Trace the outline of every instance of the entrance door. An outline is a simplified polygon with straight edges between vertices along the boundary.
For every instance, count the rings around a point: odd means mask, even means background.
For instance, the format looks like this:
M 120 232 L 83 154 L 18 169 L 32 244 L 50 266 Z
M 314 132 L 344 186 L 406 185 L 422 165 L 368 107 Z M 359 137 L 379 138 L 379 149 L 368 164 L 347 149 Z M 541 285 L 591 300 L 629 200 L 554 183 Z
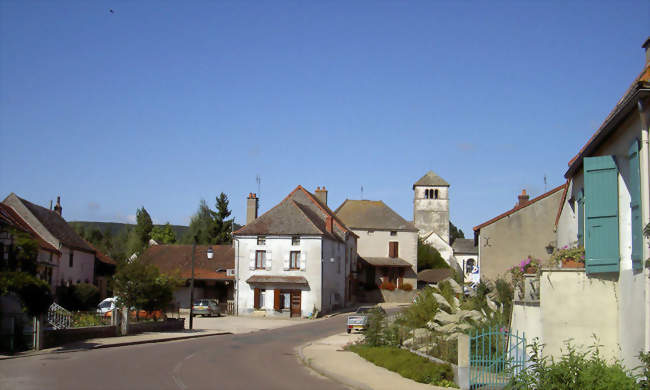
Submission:
M 290 292 L 291 296 L 291 307 L 290 314 L 291 312 L 291 317 L 300 317 L 301 315 L 301 291 L 299 290 L 293 290 Z

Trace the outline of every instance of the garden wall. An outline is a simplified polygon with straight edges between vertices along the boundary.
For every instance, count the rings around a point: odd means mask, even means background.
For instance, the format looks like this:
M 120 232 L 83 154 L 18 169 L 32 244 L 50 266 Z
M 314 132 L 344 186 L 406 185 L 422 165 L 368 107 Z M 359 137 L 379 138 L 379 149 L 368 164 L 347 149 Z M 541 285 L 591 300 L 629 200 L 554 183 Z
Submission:
M 397 289 L 393 291 L 390 290 L 380 289 L 381 294 L 384 302 L 408 303 L 412 302 L 417 292 L 416 290 L 406 291 Z
M 46 329 L 43 333 L 43 343 L 42 348 L 50 348 L 70 343 L 81 341 L 88 339 L 97 338 L 115 337 L 117 334 L 116 326 L 94 326 L 92 327 L 69 328 L 65 329 Z
M 175 331 L 184 330 L 184 317 L 179 319 L 168 319 L 165 321 L 157 321 L 145 322 L 129 323 L 129 327 L 128 332 L 129 335 L 134 334 L 146 332 L 156 332 Z

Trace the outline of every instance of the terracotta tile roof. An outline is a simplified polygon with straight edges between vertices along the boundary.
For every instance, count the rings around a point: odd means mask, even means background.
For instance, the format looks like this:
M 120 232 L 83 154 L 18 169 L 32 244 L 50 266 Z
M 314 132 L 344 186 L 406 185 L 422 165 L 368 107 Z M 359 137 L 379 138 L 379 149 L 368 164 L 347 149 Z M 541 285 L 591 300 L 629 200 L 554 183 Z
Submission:
M 401 267 L 412 267 L 412 265 L 406 261 L 400 258 L 382 257 L 366 257 L 368 256 L 360 258 L 364 261 L 373 266 L 378 266 Z
M 307 285 L 308 283 L 304 276 L 299 276 L 263 275 L 253 275 L 247 279 L 246 283 L 276 283 L 299 284 L 303 284 Z
M 327 206 L 319 201 L 310 193 L 300 185 L 274 207 L 247 225 L 234 232 L 234 235 L 322 235 L 336 240 L 343 241 L 346 233 L 357 236 L 346 227 Z M 334 228 L 332 234 L 326 229 L 326 221 L 328 216 L 332 217 Z
M 30 202 L 22 198 L 18 198 L 25 206 L 39 221 L 45 228 L 65 246 L 76 249 L 93 253 L 94 251 L 74 230 L 62 217 L 56 212 Z
M 117 265 L 117 262 L 100 251 L 89 242 L 85 240 L 84 240 L 87 244 L 89 246 L 95 251 L 95 255 L 97 259 L 101 262 L 112 265 Z
M 530 205 L 551 195 L 560 190 L 565 188 L 567 185 L 566 183 L 559 186 L 533 199 L 522 205 L 517 205 L 512 209 L 497 216 L 473 228 L 474 231 L 477 232 L 482 228 L 514 213 L 519 210 L 529 206 Z
M 141 260 L 148 263 L 156 265 L 161 272 L 168 274 L 178 274 L 181 278 L 188 279 L 191 277 L 191 253 L 192 245 L 155 245 L 148 248 L 141 256 Z M 226 269 L 235 269 L 235 254 L 232 245 L 211 245 L 214 255 L 212 260 L 207 258 L 207 253 L 208 245 L 197 245 L 195 253 L 195 279 L 204 280 L 229 280 L 234 278 L 230 276 L 226 276 Z
M 428 283 L 438 283 L 444 280 L 453 276 L 453 270 L 449 268 L 440 268 L 438 269 L 429 269 L 419 272 L 417 276 L 417 280 Z
M 388 230 L 410 231 L 417 232 L 418 230 L 413 224 L 407 221 L 381 201 L 363 200 L 354 200 L 346 199 L 335 211 L 336 214 L 349 228 Z
M 583 157 L 587 156 L 604 141 L 611 132 L 615 129 L 614 125 L 618 123 L 618 120 L 623 119 L 622 113 L 630 109 L 630 103 L 635 104 L 633 98 L 639 90 L 650 88 L 650 61 L 644 65 L 644 68 L 640 74 L 626 91 L 621 99 L 620 99 L 601 125 L 580 150 L 577 155 L 572 158 L 568 164 L 569 168 L 565 174 L 565 178 L 569 178 L 575 171 L 579 169 L 582 164 Z
M 429 171 L 421 178 L 413 184 L 413 189 L 417 186 L 444 186 L 449 187 L 449 183 L 436 174 L 432 171 Z
M 45 240 L 33 229 L 26 223 L 14 209 L 7 205 L 0 203 L 0 223 L 4 223 L 8 225 L 28 233 L 37 241 L 41 249 L 54 253 L 60 256 L 61 252 L 56 248 Z

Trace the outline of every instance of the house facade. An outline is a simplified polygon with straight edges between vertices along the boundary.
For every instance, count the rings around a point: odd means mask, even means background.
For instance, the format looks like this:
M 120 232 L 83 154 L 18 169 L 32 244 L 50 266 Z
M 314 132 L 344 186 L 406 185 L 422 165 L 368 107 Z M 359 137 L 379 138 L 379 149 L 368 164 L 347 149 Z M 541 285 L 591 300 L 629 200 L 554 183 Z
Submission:
M 557 216 L 557 243 L 560 248 L 580 246 L 584 248 L 584 268 L 571 269 L 551 267 L 543 270 L 539 279 L 539 296 L 537 302 L 514 305 L 512 323 L 513 328 L 539 337 L 547 355 L 559 356 L 567 338 L 575 345 L 593 346 L 592 335 L 596 335 L 601 346 L 601 354 L 608 359 L 620 359 L 627 368 L 635 368 L 641 364 L 638 358 L 639 352 L 650 350 L 650 275 L 648 271 L 649 241 L 642 231 L 650 221 L 650 176 L 648 138 L 648 125 L 650 121 L 650 39 L 645 42 L 646 62 L 643 70 L 591 138 L 570 162 L 565 177 L 567 181 L 566 192 Z
M 346 199 L 335 212 L 338 218 L 359 237 L 357 241 L 357 249 L 359 257 L 358 281 L 367 285 L 378 286 L 384 283 L 393 283 L 398 289 L 409 283 L 414 289 L 417 285 L 417 250 L 418 230 L 412 223 L 407 221 L 381 201 L 361 200 L 352 200 Z
M 453 242 L 452 247 L 456 260 L 462 269 L 464 277 L 463 279 L 465 284 L 474 284 L 480 282 L 480 264 L 478 256 L 478 249 L 473 239 L 458 238 Z
M 478 260 L 480 264 L 480 278 L 494 280 L 505 273 L 510 267 L 518 264 L 529 256 L 543 261 L 548 259 L 552 250 L 557 247 L 555 231 L 555 221 L 566 184 L 557 187 L 531 200 L 525 189 L 521 193 L 514 208 L 474 227 L 474 240 L 478 250 Z
M 35 233 L 59 252 L 60 256 L 50 258 L 50 254 L 44 254 L 52 271 L 51 284 L 53 288 L 60 285 L 69 285 L 81 283 L 94 283 L 96 251 L 73 230 L 62 217 L 62 209 L 59 197 L 53 211 L 37 205 L 19 197 L 12 192 L 2 203 L 12 209 Z
M 328 312 L 347 305 L 351 300 L 351 291 L 354 283 L 351 270 L 356 269 L 357 237 L 327 206 L 327 191 L 319 188 L 314 195 L 299 185 L 281 202 L 261 216 L 257 218 L 258 198 L 250 193 L 247 202 L 247 225 L 233 233 L 237 278 L 236 309 L 239 314 L 253 314 L 273 316 L 288 316 L 305 317 Z

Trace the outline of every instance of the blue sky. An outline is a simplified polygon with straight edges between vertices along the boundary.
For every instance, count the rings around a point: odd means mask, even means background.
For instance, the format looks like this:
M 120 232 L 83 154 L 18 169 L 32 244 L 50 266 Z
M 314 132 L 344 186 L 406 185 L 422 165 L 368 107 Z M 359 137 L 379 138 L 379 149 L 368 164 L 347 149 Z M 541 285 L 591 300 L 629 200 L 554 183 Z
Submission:
M 187 223 L 203 197 L 211 205 L 222 190 L 230 197 L 233 214 L 240 223 L 245 217 L 245 196 L 257 191 L 256 175 L 261 176 L 261 211 L 266 211 L 299 184 L 312 191 L 323 184 L 329 189 L 329 206 L 336 209 L 346 198 L 359 199 L 362 185 L 365 199 L 381 199 L 407 219 L 412 219 L 412 184 L 430 169 L 451 183 L 450 218 L 470 237 L 471 228 L 512 207 L 522 187 L 535 196 L 548 189 L 561 184 L 569 161 L 596 129 L 643 67 L 644 54 L 640 46 L 650 32 L 650 1 L 584 2 L 338 2 L 172 2 L 122 1 L 64 2 L 2 1 L 0 11 L 0 197 L 13 192 L 43 206 L 60 194 L 66 220 L 128 221 L 143 204 L 157 222 Z

